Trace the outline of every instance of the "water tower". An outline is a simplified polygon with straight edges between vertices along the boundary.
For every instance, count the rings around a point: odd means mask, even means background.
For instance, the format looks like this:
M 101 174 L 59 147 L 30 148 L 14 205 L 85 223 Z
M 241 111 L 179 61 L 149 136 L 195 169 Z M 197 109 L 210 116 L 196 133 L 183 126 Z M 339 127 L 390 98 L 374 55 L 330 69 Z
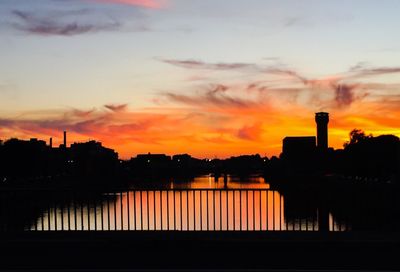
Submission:
M 323 112 L 319 112 L 315 114 L 315 120 L 317 124 L 317 145 L 318 149 L 323 150 L 327 150 L 328 148 L 328 129 L 329 117 L 329 113 Z

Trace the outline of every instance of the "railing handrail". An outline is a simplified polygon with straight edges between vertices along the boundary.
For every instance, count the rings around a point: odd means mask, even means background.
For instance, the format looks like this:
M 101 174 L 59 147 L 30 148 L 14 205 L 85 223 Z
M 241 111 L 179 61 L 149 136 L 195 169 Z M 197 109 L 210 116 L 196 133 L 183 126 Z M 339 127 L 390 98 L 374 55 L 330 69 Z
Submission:
M 156 187 L 150 188 L 142 187 L 138 188 L 110 187 L 88 187 L 76 188 L 72 187 L 58 188 L 53 188 L 45 187 L 37 188 L 14 187 L 12 188 L 0 188 L 0 192 L 27 192 L 31 191 L 33 192 L 37 191 L 50 192 L 75 192 L 73 193 L 80 192 L 106 192 L 104 193 L 113 192 L 125 192 L 130 191 L 128 192 L 137 191 L 277 191 L 272 188 L 162 188 Z

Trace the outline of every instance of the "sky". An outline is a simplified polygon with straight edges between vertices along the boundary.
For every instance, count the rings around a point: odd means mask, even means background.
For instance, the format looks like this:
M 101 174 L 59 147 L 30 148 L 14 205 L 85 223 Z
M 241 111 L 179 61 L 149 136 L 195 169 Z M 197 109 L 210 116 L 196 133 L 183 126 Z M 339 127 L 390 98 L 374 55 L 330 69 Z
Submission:
M 0 140 L 15 137 L 26 139 L 34 137 L 47 140 L 52 136 L 56 145 L 61 143 L 63 130 L 68 130 L 68 143 L 95 140 L 116 150 L 123 159 L 142 153 L 191 154 L 200 158 L 223 158 L 242 154 L 279 155 L 282 148 L 282 139 L 286 136 L 311 136 L 316 134 L 314 112 L 325 111 L 330 113 L 329 134 L 329 146 L 341 149 L 352 129 L 357 128 L 374 135 L 393 134 L 400 136 L 400 20 L 400 0 L 279 0 L 12 0 L 0 0 Z

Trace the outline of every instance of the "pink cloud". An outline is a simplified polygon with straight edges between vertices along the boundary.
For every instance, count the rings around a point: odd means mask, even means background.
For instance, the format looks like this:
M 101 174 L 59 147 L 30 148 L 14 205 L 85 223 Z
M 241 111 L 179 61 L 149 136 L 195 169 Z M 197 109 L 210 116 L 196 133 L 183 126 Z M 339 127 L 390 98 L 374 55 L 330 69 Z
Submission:
M 260 141 L 262 138 L 263 131 L 262 124 L 260 123 L 255 123 L 257 124 L 250 125 L 246 125 L 239 129 L 237 136 L 242 139 L 246 140 L 255 141 Z
M 121 4 L 137 6 L 146 8 L 157 9 L 163 8 L 165 6 L 166 2 L 165 0 L 94 0 L 92 1 L 103 3 L 110 3 Z

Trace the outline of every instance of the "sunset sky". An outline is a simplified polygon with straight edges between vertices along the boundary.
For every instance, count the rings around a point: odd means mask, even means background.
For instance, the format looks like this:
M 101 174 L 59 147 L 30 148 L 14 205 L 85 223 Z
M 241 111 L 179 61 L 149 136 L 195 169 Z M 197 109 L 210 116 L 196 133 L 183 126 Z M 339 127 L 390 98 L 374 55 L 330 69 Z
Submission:
M 314 113 L 318 111 L 330 112 L 329 145 L 340 149 L 353 128 L 363 129 L 368 134 L 400 134 L 400 0 L 282 0 L 278 1 L 256 0 L 0 0 L 0 139 L 4 140 L 13 137 L 28 139 L 33 137 L 46 139 L 53 137 L 56 144 L 61 144 L 63 129 L 69 132 L 69 144 L 75 141 L 97 140 L 117 151 L 123 159 L 141 153 L 188 153 L 201 158 L 221 158 L 243 154 L 280 155 L 283 137 L 290 136 L 315 135 Z

